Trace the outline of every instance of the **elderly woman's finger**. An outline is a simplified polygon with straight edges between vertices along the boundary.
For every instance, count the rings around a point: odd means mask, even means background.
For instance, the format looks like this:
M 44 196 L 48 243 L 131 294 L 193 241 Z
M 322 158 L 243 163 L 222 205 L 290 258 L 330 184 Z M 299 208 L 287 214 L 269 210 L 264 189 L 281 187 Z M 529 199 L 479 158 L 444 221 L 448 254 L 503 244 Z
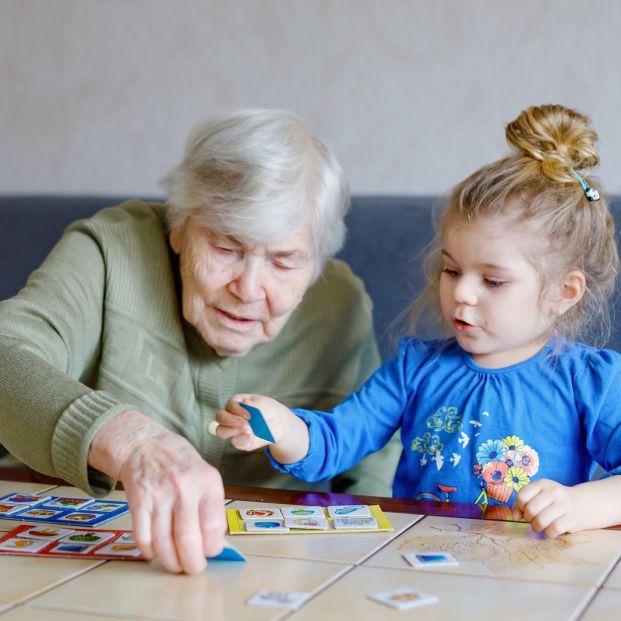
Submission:
M 133 532 L 135 540 L 143 556 L 148 559 L 152 559 L 154 555 L 152 544 L 151 523 L 151 513 L 143 506 L 139 506 L 135 508 L 132 507 L 132 516 Z
M 173 531 L 176 554 L 182 569 L 187 574 L 195 574 L 204 570 L 206 566 L 205 556 L 203 552 L 203 538 L 199 522 L 200 518 L 198 502 L 194 499 L 188 500 L 178 500 L 175 504 L 173 519 Z
M 221 552 L 224 546 L 225 542 L 224 534 L 226 530 L 226 520 L 224 504 L 219 502 L 215 502 L 209 497 L 203 497 L 199 503 L 200 525 L 202 536 L 202 551 L 206 557 L 211 557 L 215 556 Z
M 155 554 L 160 560 L 166 569 L 174 573 L 178 573 L 182 571 L 182 567 L 177 555 L 173 540 L 172 523 L 172 507 L 165 505 L 158 505 L 155 508 L 152 518 L 152 533 L 153 531 L 152 544 L 153 550 Z

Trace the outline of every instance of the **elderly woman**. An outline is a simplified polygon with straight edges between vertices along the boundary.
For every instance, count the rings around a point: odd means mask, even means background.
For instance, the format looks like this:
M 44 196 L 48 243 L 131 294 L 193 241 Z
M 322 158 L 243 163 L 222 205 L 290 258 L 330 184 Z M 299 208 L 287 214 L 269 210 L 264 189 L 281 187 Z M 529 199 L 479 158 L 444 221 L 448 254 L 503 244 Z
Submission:
M 203 125 L 189 141 L 183 161 L 167 176 L 168 205 L 130 201 L 70 226 L 57 246 L 16 297 L 0 304 L 0 441 L 18 458 L 38 471 L 59 476 L 95 496 L 104 495 L 122 480 L 131 508 L 136 539 L 146 557 L 159 557 L 168 570 L 192 573 L 203 570 L 206 557 L 222 549 L 224 528 L 223 483 L 298 488 L 303 484 L 273 472 L 263 451 L 248 454 L 237 451 L 207 432 L 216 412 L 234 392 L 264 392 L 292 406 L 327 408 L 344 398 L 372 372 L 379 361 L 372 330 L 370 301 L 361 283 L 342 262 L 329 260 L 343 244 L 348 196 L 342 171 L 328 148 L 289 111 L 251 109 Z M 395 450 L 367 466 L 375 476 L 362 478 L 356 491 L 387 495 L 396 462 Z

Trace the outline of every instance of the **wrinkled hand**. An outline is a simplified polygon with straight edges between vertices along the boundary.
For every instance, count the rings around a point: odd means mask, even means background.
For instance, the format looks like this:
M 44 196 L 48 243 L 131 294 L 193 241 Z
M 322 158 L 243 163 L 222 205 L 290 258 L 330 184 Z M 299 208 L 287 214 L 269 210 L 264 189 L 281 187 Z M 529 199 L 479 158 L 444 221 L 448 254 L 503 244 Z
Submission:
M 513 515 L 515 519 L 523 519 L 531 524 L 532 529 L 536 532 L 543 532 L 547 537 L 554 538 L 565 533 L 575 532 L 583 528 L 582 524 L 584 520 L 583 512 L 584 508 L 580 506 L 574 488 L 565 486 L 549 479 L 540 479 L 526 486 L 519 491 L 513 507 Z
M 287 419 L 293 415 L 288 408 L 272 398 L 259 395 L 245 395 L 239 394 L 231 397 L 225 405 L 225 409 L 219 410 L 216 414 L 216 420 L 219 424 L 216 431 L 217 435 L 221 438 L 230 440 L 233 446 L 239 450 L 250 451 L 264 447 L 271 443 L 255 436 L 249 424 L 250 416 L 249 412 L 242 407 L 239 402 L 245 403 L 260 409 L 276 443 L 280 442 L 284 438 L 288 426 Z
M 223 549 L 226 524 L 224 508 L 224 491 L 221 476 L 217 470 L 205 462 L 189 442 L 141 413 L 132 411 L 120 414 L 103 426 L 92 443 L 89 458 L 90 465 L 121 481 L 124 486 L 132 515 L 135 539 L 145 558 L 159 558 L 166 570 L 191 574 L 203 571 L 206 565 L 205 557 L 218 554 Z

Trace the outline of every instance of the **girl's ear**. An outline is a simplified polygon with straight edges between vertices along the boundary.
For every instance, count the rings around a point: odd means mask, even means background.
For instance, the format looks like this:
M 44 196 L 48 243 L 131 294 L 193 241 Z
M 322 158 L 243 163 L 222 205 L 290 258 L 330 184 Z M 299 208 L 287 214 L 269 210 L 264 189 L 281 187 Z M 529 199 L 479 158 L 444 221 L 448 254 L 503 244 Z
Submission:
M 558 297 L 553 301 L 551 306 L 554 313 L 559 316 L 563 314 L 580 301 L 584 294 L 586 289 L 586 280 L 584 274 L 578 270 L 572 270 L 561 279 Z

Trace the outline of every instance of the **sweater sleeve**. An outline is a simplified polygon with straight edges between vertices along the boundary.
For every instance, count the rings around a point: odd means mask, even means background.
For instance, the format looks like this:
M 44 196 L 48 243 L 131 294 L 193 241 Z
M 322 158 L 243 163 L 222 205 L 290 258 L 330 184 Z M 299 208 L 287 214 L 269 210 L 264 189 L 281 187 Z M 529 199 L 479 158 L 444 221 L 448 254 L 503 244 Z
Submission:
M 398 357 L 384 364 L 358 391 L 327 413 L 296 408 L 292 411 L 308 425 L 310 442 L 308 454 L 300 461 L 287 465 L 279 464 L 270 456 L 273 465 L 281 471 L 290 473 L 303 480 L 316 481 L 330 478 L 350 468 L 366 455 L 379 450 L 389 441 L 401 424 L 402 415 L 408 399 L 407 362 L 408 345 L 405 340 L 400 349 Z
M 396 432 L 383 448 L 364 457 L 359 463 L 334 477 L 331 484 L 332 490 L 338 493 L 359 494 L 389 497 L 392 495 L 392 485 L 397 465 L 401 452 L 401 440 Z M 357 351 L 359 373 L 352 388 L 357 389 L 363 384 L 380 365 L 381 361 L 371 321 L 369 317 L 367 336 L 363 338 Z
M 578 407 L 583 421 L 587 439 L 587 449 L 591 456 L 602 468 L 605 472 L 604 476 L 621 475 L 621 355 L 611 350 L 599 350 L 590 355 L 584 371 L 577 378 Z
M 100 496 L 113 488 L 114 482 L 106 476 L 88 467 L 87 461 L 90 444 L 98 429 L 113 416 L 133 406 L 121 403 L 104 391 L 94 391 L 87 387 L 89 374 L 98 363 L 104 319 L 105 259 L 97 241 L 83 228 L 74 226 L 66 233 L 41 266 L 30 277 L 27 284 L 15 297 L 0 303 L 0 441 L 16 457 L 37 471 L 64 479 L 94 496 Z

